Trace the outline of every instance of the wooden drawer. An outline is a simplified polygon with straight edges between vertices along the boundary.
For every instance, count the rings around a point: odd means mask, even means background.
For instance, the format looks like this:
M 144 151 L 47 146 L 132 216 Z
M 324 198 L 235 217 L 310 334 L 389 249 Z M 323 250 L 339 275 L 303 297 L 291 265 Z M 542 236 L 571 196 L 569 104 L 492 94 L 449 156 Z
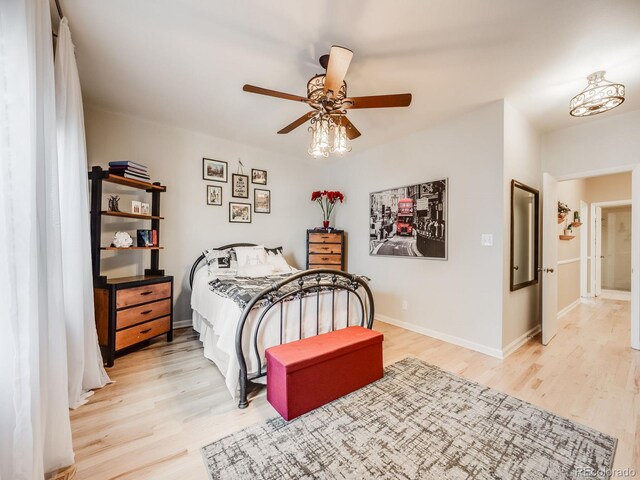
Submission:
M 325 265 L 315 264 L 317 265 L 309 265 L 309 269 L 326 269 L 337 270 L 341 270 L 341 265 L 333 265 L 329 264 Z
M 337 233 L 309 233 L 309 243 L 336 243 L 340 244 L 342 242 L 342 238 L 341 234 Z
M 342 244 L 313 244 L 309 243 L 309 253 L 313 253 L 324 254 L 326 253 L 339 254 L 342 252 Z
M 139 287 L 117 290 L 116 297 L 116 307 L 118 309 L 139 304 L 171 297 L 171 282 L 163 282 Z
M 116 339 L 115 350 L 117 351 L 169 331 L 170 327 L 170 315 L 162 318 L 157 319 L 116 332 Z
M 117 311 L 116 316 L 116 329 L 118 330 L 156 318 L 168 315 L 171 313 L 171 299 L 167 299 L 126 309 Z
M 327 255 L 319 254 L 309 254 L 308 264 L 336 264 L 340 265 L 342 262 L 340 255 L 335 255 L 325 254 Z

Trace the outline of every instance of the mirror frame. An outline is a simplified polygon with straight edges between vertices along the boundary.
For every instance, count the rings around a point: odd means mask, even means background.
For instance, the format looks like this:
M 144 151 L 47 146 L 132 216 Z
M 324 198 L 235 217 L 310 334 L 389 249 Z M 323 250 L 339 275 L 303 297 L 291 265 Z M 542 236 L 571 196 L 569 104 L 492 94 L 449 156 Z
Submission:
M 539 192 L 540 191 L 515 180 L 511 180 L 511 196 L 510 229 L 510 291 L 512 292 L 538 283 L 539 279 L 539 261 L 540 217 Z M 516 187 L 522 189 L 534 195 L 535 202 L 534 213 L 536 221 L 534 230 L 535 234 L 534 275 L 534 279 L 514 285 L 514 210 L 513 206 Z

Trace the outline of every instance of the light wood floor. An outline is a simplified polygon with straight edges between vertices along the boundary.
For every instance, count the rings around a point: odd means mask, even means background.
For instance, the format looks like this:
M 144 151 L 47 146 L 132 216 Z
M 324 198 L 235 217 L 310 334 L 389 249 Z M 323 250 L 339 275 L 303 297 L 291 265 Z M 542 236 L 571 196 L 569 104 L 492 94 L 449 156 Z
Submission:
M 119 359 L 109 373 L 115 383 L 97 391 L 88 404 L 71 413 L 78 479 L 207 479 L 199 448 L 211 441 L 277 414 L 267 402 L 262 390 L 246 410 L 238 410 L 228 394 L 222 377 L 216 368 L 202 356 L 200 343 L 190 329 L 178 330 L 173 345 L 159 339 L 145 349 Z M 503 361 L 379 322 L 374 327 L 385 334 L 384 352 L 386 365 L 409 355 L 412 355 L 469 379 L 491 387 L 619 438 L 615 467 L 640 469 L 640 352 L 629 349 L 629 301 L 601 300 L 596 303 L 580 305 L 561 320 L 561 328 L 556 338 L 545 348 L 536 337 Z

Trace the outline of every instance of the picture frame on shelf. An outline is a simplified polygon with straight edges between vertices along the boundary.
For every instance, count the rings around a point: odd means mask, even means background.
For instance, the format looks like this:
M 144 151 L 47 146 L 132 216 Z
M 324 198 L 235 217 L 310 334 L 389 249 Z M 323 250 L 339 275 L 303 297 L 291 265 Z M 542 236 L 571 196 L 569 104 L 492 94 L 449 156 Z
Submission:
M 267 185 L 267 172 L 266 170 L 256 169 L 251 169 L 251 181 L 253 184 L 262 185 Z
M 131 212 L 134 214 L 141 214 L 142 208 L 142 202 L 140 201 L 132 201 L 132 205 Z
M 222 187 L 214 185 L 207 185 L 207 205 L 222 206 Z
M 251 204 L 247 203 L 237 202 L 229 202 L 229 223 L 251 223 Z
M 270 190 L 264 189 L 254 188 L 254 213 L 270 214 L 271 200 L 271 195 Z
M 144 215 L 150 215 L 150 204 L 148 203 L 141 203 L 141 214 Z
M 226 183 L 228 182 L 228 162 L 213 159 L 203 158 L 203 179 L 205 180 Z
M 236 198 L 240 198 L 249 199 L 249 176 L 241 174 L 232 174 L 232 197 Z

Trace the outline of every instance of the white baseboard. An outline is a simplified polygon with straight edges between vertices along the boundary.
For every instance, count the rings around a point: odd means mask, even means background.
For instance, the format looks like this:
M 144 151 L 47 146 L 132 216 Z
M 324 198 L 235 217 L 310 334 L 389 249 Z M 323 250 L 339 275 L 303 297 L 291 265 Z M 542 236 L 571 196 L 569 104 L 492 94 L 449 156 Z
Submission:
M 402 321 L 380 314 L 376 314 L 375 319 L 380 321 L 386 323 L 411 331 L 456 345 L 485 354 L 493 357 L 503 359 L 503 354 L 501 350 L 489 347 L 458 337 L 433 330 L 425 327 Z
M 541 325 L 537 325 L 519 337 L 503 348 L 502 353 L 502 358 L 505 358 L 514 352 L 518 349 L 531 338 L 536 335 L 541 331 Z
M 579 298 L 558 312 L 557 317 L 558 319 L 564 316 L 570 312 L 570 311 L 576 307 L 582 302 L 582 298 Z
M 174 321 L 173 326 L 174 329 L 184 328 L 191 327 L 192 325 L 192 319 L 184 319 L 182 320 Z

